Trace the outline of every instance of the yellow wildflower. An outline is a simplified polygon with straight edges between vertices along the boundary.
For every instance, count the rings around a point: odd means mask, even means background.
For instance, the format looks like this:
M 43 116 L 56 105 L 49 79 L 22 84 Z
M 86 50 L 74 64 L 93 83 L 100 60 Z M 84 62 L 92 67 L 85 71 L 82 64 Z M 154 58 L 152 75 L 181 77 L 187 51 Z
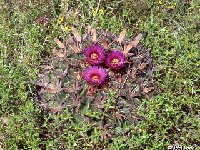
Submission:
M 168 7 L 170 10 L 174 10 L 176 8 L 174 7 L 176 6 L 172 5 Z
M 97 12 L 95 11 L 97 11 L 96 8 L 93 8 L 92 12 L 94 16 L 95 16 Z
M 59 25 L 60 24 L 64 22 L 64 18 L 63 17 L 59 17 L 57 21 Z
M 163 4 L 162 0 L 159 0 L 158 2 L 159 4 Z
M 104 12 L 104 9 L 100 9 L 99 12 L 99 14 L 104 14 L 105 10 Z
M 71 27 L 69 26 L 65 26 L 64 30 L 65 28 L 65 31 L 71 31 Z

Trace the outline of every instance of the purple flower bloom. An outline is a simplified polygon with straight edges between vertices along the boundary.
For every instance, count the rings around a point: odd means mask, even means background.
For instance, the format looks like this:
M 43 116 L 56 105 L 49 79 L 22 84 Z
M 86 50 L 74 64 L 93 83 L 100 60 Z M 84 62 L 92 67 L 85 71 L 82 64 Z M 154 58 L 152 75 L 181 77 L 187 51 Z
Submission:
M 123 53 L 119 51 L 113 51 L 107 56 L 106 61 L 106 66 L 112 69 L 116 69 L 114 70 L 121 69 L 123 66 L 124 68 L 125 61 L 125 57 Z
M 97 86 L 102 84 L 106 79 L 106 78 L 108 75 L 105 69 L 101 67 L 95 66 L 93 66 L 88 68 L 84 71 L 83 75 L 83 79 L 87 81 L 89 83 L 93 85 L 96 85 Z
M 105 56 L 105 52 L 103 48 L 101 46 L 97 45 L 92 45 L 88 47 L 87 47 L 84 52 L 84 54 L 88 63 L 92 65 L 97 65 L 101 64 L 104 60 Z

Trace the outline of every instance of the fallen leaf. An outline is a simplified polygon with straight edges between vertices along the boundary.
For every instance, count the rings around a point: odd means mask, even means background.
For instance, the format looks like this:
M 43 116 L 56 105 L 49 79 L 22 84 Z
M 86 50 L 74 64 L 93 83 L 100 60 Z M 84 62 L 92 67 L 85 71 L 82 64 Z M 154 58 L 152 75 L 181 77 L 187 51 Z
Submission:
M 136 81 L 137 79 L 137 70 L 134 70 L 131 75 L 131 76 L 133 79 L 133 81 Z
M 54 54 L 61 58 L 65 57 L 65 54 L 61 53 L 59 50 L 53 49 L 53 54 Z
M 68 72 L 68 68 L 66 68 L 63 72 L 63 76 L 66 76 Z
M 39 82 L 35 81 L 37 82 L 34 81 L 31 81 L 31 83 L 32 83 L 39 86 L 44 87 L 48 85 L 48 83 Z
M 47 27 L 48 26 L 50 22 L 50 18 L 46 15 L 45 16 L 39 17 L 36 21 L 41 24 L 43 24 L 43 26 Z
M 92 30 L 92 27 L 90 26 L 88 26 L 88 34 L 90 34 Z
M 75 89 L 71 87 L 70 88 L 66 88 L 65 87 L 64 92 L 73 93 L 75 92 Z
M 76 43 L 70 38 L 69 37 L 68 41 L 74 51 L 74 53 L 79 53 L 80 52 Z
M 83 34 L 82 41 L 83 41 L 88 37 L 88 33 L 84 33 L 86 34 Z
M 107 49 L 108 49 L 108 44 L 104 35 L 102 38 L 102 43 L 104 48 Z
M 142 70 L 143 69 L 149 64 L 147 63 L 143 63 L 138 65 L 138 69 Z
M 90 95 L 91 94 L 95 94 L 96 93 L 98 88 L 91 85 L 89 85 L 87 94 Z
M 47 65 L 42 65 L 39 67 L 45 70 L 50 70 L 54 68 L 54 66 L 50 65 L 51 66 Z
M 2 122 L 3 125 L 8 125 L 9 123 L 9 118 L 6 117 L 3 117 L 1 118 Z
M 70 106 L 74 107 L 78 107 L 80 104 L 80 98 L 77 96 L 73 95 L 72 101 L 72 105 Z
M 80 72 L 77 72 L 76 80 L 77 78 L 77 80 L 81 80 L 82 77 Z
M 64 108 L 63 107 L 62 105 L 58 105 L 57 107 L 51 108 L 51 112 L 53 113 L 57 113 L 62 112 L 60 111 Z
M 143 93 L 147 93 L 146 94 L 150 92 L 155 88 L 153 87 L 148 87 L 150 88 L 144 87 L 143 89 Z
M 123 30 L 120 34 L 117 40 L 116 41 L 120 43 L 122 42 L 124 38 L 126 33 L 126 29 L 123 29 Z
M 129 45 L 125 47 L 123 52 L 124 54 L 128 54 L 129 50 L 133 47 L 136 47 L 140 41 L 143 35 L 141 34 L 139 34 L 134 40 L 133 42 L 132 40 L 132 42 L 128 44 Z
M 97 40 L 96 29 L 91 29 L 91 32 L 93 36 L 92 39 L 93 42 L 96 42 Z
M 128 94 L 132 97 L 138 97 L 140 95 L 138 93 L 132 92 Z
M 80 52 L 77 45 L 75 44 L 77 43 L 74 43 L 71 45 L 75 53 L 79 53 Z
M 118 112 L 115 112 L 114 114 L 118 119 L 122 121 L 122 120 L 126 118 L 126 116 Z
M 54 39 L 54 40 L 57 44 L 59 47 L 60 48 L 64 49 L 65 47 L 63 43 L 57 38 Z
M 63 89 L 56 87 L 52 87 L 54 86 L 50 85 L 46 87 L 46 91 L 52 94 L 55 94 L 61 91 Z
M 103 133 L 103 139 L 107 139 L 111 138 L 112 135 L 106 131 Z
M 141 119 L 139 120 L 145 119 L 143 117 L 138 115 L 135 111 L 132 111 L 131 114 L 134 120 L 135 119 Z
M 70 38 L 66 38 L 66 42 L 65 40 L 66 47 L 68 47 L 69 41 Z
M 49 109 L 48 108 L 48 103 L 46 102 L 42 102 L 39 106 L 45 110 Z
M 88 31 L 83 34 L 82 41 L 86 40 L 87 38 L 91 33 L 91 28 L 93 27 L 89 26 L 88 27 Z
M 73 33 L 75 37 L 78 42 L 81 42 L 81 37 L 76 28 L 72 27 L 72 33 Z

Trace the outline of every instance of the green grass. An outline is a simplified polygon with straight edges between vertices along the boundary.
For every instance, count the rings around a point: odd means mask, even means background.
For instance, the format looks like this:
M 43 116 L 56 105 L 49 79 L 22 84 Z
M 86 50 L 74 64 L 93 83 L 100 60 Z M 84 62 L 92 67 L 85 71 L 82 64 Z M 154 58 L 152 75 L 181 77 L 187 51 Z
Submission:
M 64 1 L 57 0 L 53 1 L 49 0 L 35 1 L 6 1 L 0 0 L 0 66 L 0 147 L 11 150 L 20 149 L 41 149 L 43 142 L 47 145 L 46 149 L 57 149 L 57 145 L 60 141 L 67 143 L 64 148 L 73 149 L 78 148 L 92 149 L 101 147 L 107 149 L 166 149 L 169 144 L 176 144 L 197 147 L 200 145 L 199 102 L 199 87 L 200 43 L 199 41 L 200 37 L 200 14 L 199 16 L 200 2 L 197 0 L 190 0 L 186 1 L 178 0 L 164 2 L 160 4 L 156 1 L 147 1 L 143 0 L 137 1 L 101 1 L 99 4 L 94 1 Z M 134 127 L 126 125 L 122 128 L 116 128 L 115 135 L 111 142 L 101 140 L 101 132 L 97 129 L 92 132 L 91 136 L 87 136 L 87 131 L 91 128 L 84 124 L 75 124 L 69 127 L 74 129 L 74 132 L 70 131 L 53 139 L 48 139 L 42 142 L 40 133 L 45 125 L 51 133 L 55 131 L 46 124 L 40 125 L 42 114 L 34 103 L 35 87 L 29 81 L 36 78 L 39 71 L 39 66 L 49 55 L 55 44 L 53 40 L 56 36 L 64 40 L 70 31 L 63 28 L 74 26 L 81 32 L 85 31 L 88 25 L 92 25 L 98 29 L 104 29 L 119 34 L 125 27 L 128 31 L 128 37 L 132 37 L 141 32 L 146 34 L 141 43 L 150 48 L 154 59 L 155 69 L 155 81 L 157 88 L 157 94 L 150 100 L 143 100 L 136 112 L 145 118 Z M 48 15 L 51 19 L 51 23 L 48 29 L 37 23 L 37 18 L 44 15 Z M 70 114 L 64 112 L 59 119 L 60 123 L 70 118 Z M 64 16 L 64 21 L 60 24 L 56 21 Z M 55 124 L 50 127 L 60 125 Z M 131 136 L 126 131 L 130 132 Z

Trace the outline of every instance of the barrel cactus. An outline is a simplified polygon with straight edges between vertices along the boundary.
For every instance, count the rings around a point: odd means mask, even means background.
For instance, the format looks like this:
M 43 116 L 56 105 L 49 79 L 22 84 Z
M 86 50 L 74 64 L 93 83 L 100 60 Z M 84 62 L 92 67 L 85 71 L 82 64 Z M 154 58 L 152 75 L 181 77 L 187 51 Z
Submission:
M 112 136 L 112 129 L 116 127 L 122 126 L 123 123 L 134 124 L 141 118 L 137 116 L 135 111 L 142 98 L 150 98 L 154 90 L 153 79 L 153 66 L 152 59 L 150 55 L 150 49 L 147 49 L 138 44 L 143 34 L 139 34 L 133 41 L 125 38 L 125 30 L 118 36 L 109 32 L 101 31 L 97 31 L 89 26 L 87 33 L 86 33 L 81 36 L 75 28 L 72 28 L 72 30 L 74 37 L 68 37 L 64 45 L 59 39 L 55 38 L 57 45 L 53 50 L 51 56 L 45 65 L 41 65 L 41 70 L 38 79 L 35 83 L 38 87 L 37 93 L 38 97 L 36 101 L 45 115 L 53 114 L 60 115 L 66 110 L 69 114 L 70 113 L 74 123 L 83 123 L 88 124 L 92 127 L 97 127 L 103 130 L 110 128 L 104 138 Z

